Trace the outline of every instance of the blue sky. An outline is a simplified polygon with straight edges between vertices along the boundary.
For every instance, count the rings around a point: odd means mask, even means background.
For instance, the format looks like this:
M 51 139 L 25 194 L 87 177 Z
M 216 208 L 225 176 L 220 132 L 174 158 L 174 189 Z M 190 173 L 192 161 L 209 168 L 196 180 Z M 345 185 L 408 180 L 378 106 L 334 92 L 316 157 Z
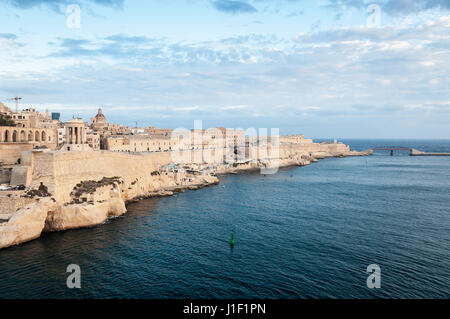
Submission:
M 23 97 L 23 105 L 61 112 L 64 120 L 78 114 L 88 121 L 101 105 L 110 122 L 165 127 L 193 127 L 193 120 L 203 120 L 205 127 L 218 126 L 249 128 L 280 128 L 281 134 L 302 133 L 310 137 L 365 138 L 450 138 L 450 0 L 382 0 L 374 4 L 363 0 L 170 0 L 0 0 L 0 102 L 11 105 L 6 99 L 18 95 Z M 70 28 L 67 22 L 71 17 L 67 9 L 72 4 L 80 5 L 80 28 Z

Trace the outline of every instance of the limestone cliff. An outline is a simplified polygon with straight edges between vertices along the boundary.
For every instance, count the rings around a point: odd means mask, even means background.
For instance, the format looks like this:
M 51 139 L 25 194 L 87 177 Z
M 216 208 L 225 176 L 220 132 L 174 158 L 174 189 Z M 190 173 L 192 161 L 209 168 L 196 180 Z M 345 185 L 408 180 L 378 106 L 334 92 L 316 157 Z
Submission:
M 44 228 L 48 212 L 58 209 L 56 204 L 51 198 L 43 198 L 37 202 L 29 205 L 19 210 L 14 214 L 12 216 L 7 223 L 0 225 L 0 249 L 39 238 Z
M 47 232 L 62 231 L 70 229 L 93 226 L 101 224 L 105 222 L 110 218 L 120 216 L 126 213 L 125 203 L 121 196 L 119 184 L 115 182 L 111 185 L 107 186 L 103 186 L 96 190 L 91 194 L 85 194 L 90 196 L 91 201 L 78 204 L 75 203 L 67 205 L 63 205 L 52 211 L 47 216 L 44 231 Z

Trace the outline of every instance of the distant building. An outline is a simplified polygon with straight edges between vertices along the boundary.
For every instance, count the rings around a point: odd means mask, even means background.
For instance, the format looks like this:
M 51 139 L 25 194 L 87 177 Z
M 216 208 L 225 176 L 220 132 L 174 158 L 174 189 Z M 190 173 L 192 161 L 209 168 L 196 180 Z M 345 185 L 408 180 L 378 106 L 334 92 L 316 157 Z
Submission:
M 22 152 L 31 150 L 35 148 L 42 148 L 55 149 L 58 145 L 58 135 L 57 130 L 60 124 L 58 120 L 53 120 L 49 112 L 41 113 L 32 108 L 25 109 L 17 112 L 0 103 L 0 113 L 13 121 L 13 126 L 0 126 L 0 162 L 8 163 L 12 164 L 18 161 Z
M 305 140 L 304 135 L 289 135 L 287 136 L 279 136 L 279 141 L 280 143 L 291 144 L 309 144 L 313 143 L 312 139 L 306 139 Z
M 58 145 L 61 145 L 65 143 L 66 141 L 66 130 L 63 126 L 62 128 L 58 128 L 57 132 L 58 134 Z
M 56 121 L 60 121 L 60 113 L 56 113 L 54 112 L 52 113 L 51 114 L 52 120 Z
M 151 126 L 152 127 L 145 128 L 144 131 L 146 133 L 149 135 L 156 137 L 166 138 L 171 136 L 173 129 L 162 129 Z
M 153 137 L 146 135 L 127 135 L 125 136 L 110 136 L 106 138 L 106 150 L 118 152 L 166 152 L 171 151 L 177 149 L 177 141 L 169 138 L 161 138 Z
M 99 150 L 101 149 L 100 140 L 100 135 L 99 133 L 95 131 L 89 130 L 86 134 L 86 140 L 89 146 L 94 150 Z
M 92 150 L 89 145 L 87 141 L 87 132 L 88 128 L 86 123 L 82 119 L 78 118 L 74 118 L 64 124 L 65 128 L 66 142 L 62 146 L 61 150 L 70 151 L 85 151 Z
M 0 127 L 0 143 L 30 143 L 36 146 L 45 146 L 49 148 L 56 148 L 57 144 L 57 129 L 59 125 L 59 121 L 53 121 L 49 113 L 42 114 L 31 108 L 17 112 L 13 112 L 2 104 L 0 108 L 3 114 L 9 115 L 16 125 L 13 127 Z
M 97 115 L 95 117 L 91 118 L 91 126 L 90 124 L 91 129 L 92 129 L 96 131 L 104 131 L 108 129 L 109 124 L 104 114 L 103 113 L 101 108 L 99 108 L 98 111 Z

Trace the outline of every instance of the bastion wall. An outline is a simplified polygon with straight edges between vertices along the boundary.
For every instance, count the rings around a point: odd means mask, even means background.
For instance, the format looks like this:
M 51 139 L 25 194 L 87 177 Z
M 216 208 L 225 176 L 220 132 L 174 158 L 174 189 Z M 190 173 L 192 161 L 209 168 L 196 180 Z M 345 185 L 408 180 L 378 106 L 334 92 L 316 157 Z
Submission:
M 100 180 L 104 177 L 121 177 L 126 188 L 139 182 L 143 189 L 152 189 L 153 178 L 151 173 L 159 170 L 163 166 L 175 163 L 180 163 L 179 159 L 183 158 L 182 164 L 203 163 L 213 163 L 223 162 L 223 158 L 212 162 L 202 155 L 208 154 L 213 155 L 215 151 L 189 150 L 176 152 L 142 153 L 121 153 L 105 151 L 86 152 L 42 151 L 26 152 L 22 154 L 22 165 L 28 169 L 18 170 L 18 174 L 28 174 L 28 176 L 21 176 L 31 188 L 38 188 L 41 182 L 48 187 L 48 190 L 58 202 L 63 203 L 70 201 L 70 194 L 76 185 L 83 181 L 90 180 Z M 334 155 L 348 151 L 348 146 L 341 144 L 323 144 L 307 143 L 305 144 L 281 144 L 278 152 L 273 148 L 263 152 L 255 146 L 247 150 L 246 155 L 242 160 L 259 160 L 279 158 L 287 158 L 301 154 L 310 154 L 318 152 L 330 153 Z M 220 159 L 222 153 L 217 153 Z
M 0 168 L 0 184 L 9 184 L 11 179 L 11 174 L 12 168 Z
M 5 164 L 17 164 L 18 160 L 21 156 L 21 153 L 25 151 L 29 151 L 33 149 L 34 145 L 30 143 L 0 143 L 0 162 L 2 162 Z

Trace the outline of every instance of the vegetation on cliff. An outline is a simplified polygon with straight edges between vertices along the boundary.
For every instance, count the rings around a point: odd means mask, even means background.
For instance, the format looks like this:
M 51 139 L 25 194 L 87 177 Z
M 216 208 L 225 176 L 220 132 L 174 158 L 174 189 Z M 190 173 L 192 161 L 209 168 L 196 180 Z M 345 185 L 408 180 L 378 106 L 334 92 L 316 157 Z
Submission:
M 76 185 L 73 190 L 71 194 L 72 197 L 77 199 L 79 198 L 84 194 L 94 194 L 98 188 L 111 185 L 112 186 L 116 183 L 122 183 L 120 177 L 104 177 L 102 180 L 98 181 L 88 180 L 90 181 L 83 181 Z
M 51 197 L 52 195 L 48 192 L 48 188 L 41 182 L 41 183 L 38 189 L 35 189 L 28 191 L 24 197 L 32 198 L 37 197 Z

